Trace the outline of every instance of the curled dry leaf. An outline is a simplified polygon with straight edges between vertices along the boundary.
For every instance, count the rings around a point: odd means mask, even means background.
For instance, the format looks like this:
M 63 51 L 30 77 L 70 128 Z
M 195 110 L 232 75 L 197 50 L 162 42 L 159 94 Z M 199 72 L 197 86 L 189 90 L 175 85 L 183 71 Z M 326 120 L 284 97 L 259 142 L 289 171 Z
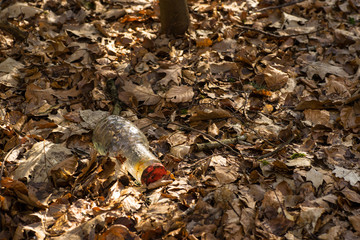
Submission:
M 16 76 L 19 72 L 19 69 L 23 68 L 24 66 L 23 64 L 11 58 L 7 58 L 6 60 L 0 63 L 0 84 L 1 84 L 8 87 L 16 87 L 18 84 L 18 79 L 17 81 Z
M 194 92 L 191 86 L 182 85 L 180 86 L 174 86 L 170 88 L 166 95 L 167 100 L 176 103 L 187 102 L 191 102 L 194 96 Z
M 276 68 L 269 65 L 268 64 L 264 71 L 265 79 L 266 84 L 269 89 L 273 90 L 277 90 L 285 86 L 286 83 L 288 82 L 289 78 L 288 74 Z
M 122 87 L 126 92 L 130 92 L 131 93 L 136 97 L 138 101 L 143 101 L 144 103 L 144 105 L 154 105 L 160 101 L 161 99 L 161 97 L 153 92 L 151 86 L 141 85 L 136 85 L 129 81 L 127 81 L 123 84 L 125 85 Z
M 211 63 L 210 65 L 210 69 L 211 73 L 218 74 L 216 73 L 221 73 L 233 70 L 237 70 L 238 67 L 236 63 L 234 62 L 228 62 L 224 61 L 226 62 L 216 63 Z
M 100 235 L 99 235 L 97 239 L 99 240 L 116 239 L 127 239 L 140 240 L 139 236 L 138 236 L 134 233 L 130 231 L 129 230 L 128 228 L 123 225 L 119 224 L 114 224 L 116 225 L 113 225 L 103 233 Z
M 194 108 L 190 111 L 191 113 L 190 121 L 199 121 L 206 120 L 223 118 L 227 118 L 232 117 L 231 113 L 228 111 L 220 108 L 216 108 L 212 106 L 210 107 L 211 106 L 207 107 L 196 107 Z
M 344 126 L 345 129 L 352 129 L 356 132 L 358 132 L 360 128 L 360 118 L 355 112 L 354 107 L 348 106 L 342 109 L 340 113 L 340 117 L 341 121 Z
M 34 207 L 43 208 L 44 206 L 36 197 L 35 195 L 30 192 L 24 183 L 17 180 L 12 179 L 8 177 L 4 177 L 6 178 L 1 179 L 1 186 L 6 189 L 10 191 L 13 191 L 16 196 L 24 202 L 29 205 Z

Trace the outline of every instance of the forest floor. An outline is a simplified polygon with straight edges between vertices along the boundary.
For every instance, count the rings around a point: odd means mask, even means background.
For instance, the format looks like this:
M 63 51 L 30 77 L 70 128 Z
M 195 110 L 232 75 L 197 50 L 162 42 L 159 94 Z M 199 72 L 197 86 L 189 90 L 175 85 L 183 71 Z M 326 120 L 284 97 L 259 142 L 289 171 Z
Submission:
M 360 233 L 360 19 L 360 2 L 356 0 L 296 0 L 226 0 L 222 1 L 188 0 L 191 25 L 185 36 L 176 38 L 160 34 L 159 8 L 157 1 L 135 0 L 77 0 L 19 1 L 1 1 L 0 22 L 0 154 L 1 174 L 0 199 L 0 239 L 290 239 L 360 239 Z M 99 119 L 109 114 L 118 114 L 135 123 L 148 138 L 152 152 L 157 155 L 169 172 L 165 179 L 150 186 L 140 185 L 111 158 L 97 154 L 92 145 L 92 130 Z

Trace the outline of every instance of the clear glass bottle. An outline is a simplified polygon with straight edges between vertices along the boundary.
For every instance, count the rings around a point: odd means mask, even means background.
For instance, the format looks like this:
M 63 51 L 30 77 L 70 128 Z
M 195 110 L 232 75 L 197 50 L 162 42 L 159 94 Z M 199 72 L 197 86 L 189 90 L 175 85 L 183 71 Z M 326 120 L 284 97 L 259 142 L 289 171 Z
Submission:
M 98 123 L 93 132 L 93 143 L 97 151 L 101 154 L 116 158 L 120 163 L 124 165 L 126 170 L 139 182 L 147 185 L 160 179 L 167 173 L 167 171 L 158 158 L 151 153 L 149 149 L 149 144 L 145 135 L 131 122 L 119 116 L 114 115 L 110 115 Z

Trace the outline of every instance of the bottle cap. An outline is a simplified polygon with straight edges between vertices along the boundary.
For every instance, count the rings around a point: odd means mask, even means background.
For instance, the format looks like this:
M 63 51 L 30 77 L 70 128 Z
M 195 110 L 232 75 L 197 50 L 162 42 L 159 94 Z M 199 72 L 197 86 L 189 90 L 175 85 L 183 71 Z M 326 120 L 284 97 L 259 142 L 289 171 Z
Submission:
M 141 178 L 141 182 L 144 184 L 148 185 L 160 179 L 165 175 L 167 174 L 167 172 L 164 166 L 160 163 L 154 163 L 146 168 L 143 172 Z

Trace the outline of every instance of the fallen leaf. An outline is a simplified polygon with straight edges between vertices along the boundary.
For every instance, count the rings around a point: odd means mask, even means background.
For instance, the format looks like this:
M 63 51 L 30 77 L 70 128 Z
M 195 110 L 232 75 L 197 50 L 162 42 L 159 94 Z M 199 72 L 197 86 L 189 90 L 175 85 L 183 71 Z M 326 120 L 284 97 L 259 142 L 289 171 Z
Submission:
M 48 181 L 48 175 L 51 168 L 55 165 L 59 163 L 69 157 L 72 156 L 72 152 L 67 148 L 59 144 L 55 144 L 51 142 L 45 140 L 34 144 L 30 150 L 26 152 L 25 157 L 20 163 L 16 170 L 12 173 L 13 179 L 27 178 L 29 182 L 40 183 Z
M 307 74 L 307 77 L 311 79 L 312 79 L 315 74 L 319 76 L 322 79 L 324 79 L 327 74 L 332 74 L 341 77 L 348 78 L 349 76 L 344 70 L 341 66 L 337 66 L 324 62 L 314 62 L 312 63 L 311 63 L 307 66 L 304 69 Z
M 288 160 L 285 164 L 290 167 L 310 167 L 311 165 L 311 159 L 307 158 L 299 157 L 301 158 L 291 159 L 293 160 Z
M 196 107 L 190 110 L 191 114 L 190 121 L 199 121 L 212 119 L 223 118 L 227 118 L 232 117 L 231 113 L 230 112 L 220 108 L 210 107 L 203 108 L 201 107 Z
M 311 181 L 316 189 L 323 183 L 323 178 L 324 178 L 323 174 L 315 170 L 315 168 L 311 168 L 311 170 L 306 173 L 306 179 L 307 181 Z
M 1 19 L 8 17 L 11 18 L 17 18 L 19 15 L 24 14 L 24 19 L 27 19 L 32 17 L 42 12 L 42 10 L 41 9 L 30 6 L 26 3 L 16 2 L 16 3 L 1 11 L 0 16 Z
M 354 215 L 352 216 L 348 216 L 348 218 L 350 221 L 350 222 L 354 228 L 359 234 L 360 232 L 360 215 Z
M 225 62 L 215 63 L 210 63 L 210 69 L 211 73 L 215 74 L 220 73 L 221 73 L 233 70 L 237 70 L 238 68 L 237 64 L 234 62 L 229 62 L 223 61 Z
M 166 75 L 165 77 L 158 81 L 158 83 L 164 86 L 168 85 L 170 81 L 172 81 L 178 85 L 180 84 L 180 79 L 182 75 L 182 66 L 180 65 L 174 65 L 166 69 L 160 69 L 156 72 L 161 73 L 165 73 Z
M 228 165 L 227 162 L 226 158 L 223 157 L 219 155 L 215 156 L 214 156 L 211 158 L 209 166 L 226 166 Z
M 113 225 L 104 232 L 97 237 L 98 240 L 119 239 L 124 239 L 140 240 L 140 237 L 138 236 L 134 233 L 130 231 L 129 230 L 129 229 L 124 226 L 119 224 L 114 224 L 116 225 Z
M 144 103 L 144 105 L 154 105 L 160 101 L 161 99 L 161 97 L 153 92 L 152 88 L 150 86 L 140 85 L 133 84 L 132 82 L 128 81 L 126 81 L 123 87 L 124 91 L 132 93 L 136 97 L 138 101 L 143 101 Z
M 356 133 L 357 132 L 360 130 L 360 118 L 355 112 L 354 107 L 349 106 L 345 106 L 347 107 L 342 108 L 340 113 L 340 117 L 341 121 L 344 126 L 345 129 L 354 129 Z
M 330 114 L 328 111 L 324 110 L 317 110 L 307 109 L 304 111 L 305 119 L 310 122 L 314 125 L 318 124 L 330 127 L 331 126 L 330 119 Z
M 199 47 L 208 47 L 212 45 L 213 43 L 211 39 L 207 38 L 202 38 L 204 39 L 197 39 L 196 42 L 196 46 Z
M 0 63 L 0 84 L 1 84 L 8 87 L 16 87 L 18 84 L 18 80 L 16 76 L 19 74 L 19 69 L 23 68 L 24 66 L 23 64 L 11 58 L 7 58 L 6 60 Z
M 335 168 L 333 171 L 336 177 L 343 178 L 347 181 L 353 186 L 354 186 L 358 183 L 356 182 L 360 182 L 360 178 L 359 173 L 354 170 L 350 170 L 337 166 L 335 166 Z
M 342 190 L 341 193 L 344 194 L 345 197 L 349 200 L 356 203 L 360 204 L 360 195 L 354 191 L 348 188 L 346 188 Z
M 265 76 L 265 81 L 268 88 L 272 90 L 277 90 L 285 86 L 286 83 L 288 82 L 289 78 L 288 74 L 276 68 L 269 65 L 267 65 L 263 72 L 263 73 Z
M 315 227 L 318 221 L 321 216 L 325 211 L 325 209 L 318 207 L 310 207 L 300 206 L 301 209 L 299 219 L 298 217 L 297 223 L 299 226 L 304 227 L 310 232 L 313 233 L 315 229 Z
M 182 86 L 174 86 L 169 89 L 166 94 L 166 96 L 167 100 L 176 103 L 187 102 L 191 102 L 194 96 L 193 88 L 189 86 L 185 85 L 180 85 Z

